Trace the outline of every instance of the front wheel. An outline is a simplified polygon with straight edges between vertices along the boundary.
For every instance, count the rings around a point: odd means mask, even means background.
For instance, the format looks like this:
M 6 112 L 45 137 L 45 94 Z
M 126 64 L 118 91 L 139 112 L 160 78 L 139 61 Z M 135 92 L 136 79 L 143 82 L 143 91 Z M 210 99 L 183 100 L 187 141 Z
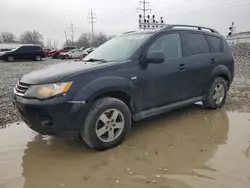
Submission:
M 227 83 L 223 78 L 219 77 L 215 79 L 212 85 L 211 85 L 207 95 L 204 101 L 203 102 L 204 107 L 212 109 L 216 109 L 222 107 L 224 104 L 227 96 L 227 92 L 228 88 Z
M 7 61 L 10 62 L 14 62 L 15 58 L 14 57 L 10 55 L 11 56 L 7 56 Z
M 98 100 L 94 103 L 89 113 L 86 118 L 85 123 L 81 130 L 81 135 L 86 144 L 92 148 L 99 150 L 106 150 L 114 147 L 118 145 L 123 142 L 130 129 L 131 125 L 131 114 L 129 109 L 126 104 L 122 101 L 118 99 L 109 97 L 105 97 Z

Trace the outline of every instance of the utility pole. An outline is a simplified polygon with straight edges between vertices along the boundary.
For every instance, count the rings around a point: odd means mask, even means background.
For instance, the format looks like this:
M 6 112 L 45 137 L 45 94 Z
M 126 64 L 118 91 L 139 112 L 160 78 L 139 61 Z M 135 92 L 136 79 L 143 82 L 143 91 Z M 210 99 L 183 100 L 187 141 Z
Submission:
M 66 31 L 64 31 L 66 42 L 67 47 L 68 45 L 68 40 Z
M 236 31 L 235 23 L 233 21 L 231 25 L 229 28 L 230 32 L 229 32 L 227 37 L 231 37 Z
M 148 6 L 149 6 L 149 2 L 145 0 L 141 0 L 143 1 L 140 1 L 140 6 L 142 3 L 142 9 L 141 6 L 137 9 L 140 10 L 143 12 L 143 23 L 142 21 L 143 25 L 143 27 L 145 31 L 146 23 L 146 13 L 147 11 L 151 11 L 151 9 L 145 7 Z
M 71 22 L 71 24 L 70 24 L 70 31 L 71 31 L 72 42 L 74 44 L 74 32 L 76 28 L 74 27 L 74 24 Z M 66 37 L 67 38 L 67 37 Z M 67 40 L 67 39 L 66 39 Z
M 95 12 L 94 14 L 91 8 L 91 11 L 90 11 L 88 19 L 91 20 L 89 22 L 91 23 L 92 29 L 92 41 L 94 37 L 94 25 L 96 17 L 95 16 Z

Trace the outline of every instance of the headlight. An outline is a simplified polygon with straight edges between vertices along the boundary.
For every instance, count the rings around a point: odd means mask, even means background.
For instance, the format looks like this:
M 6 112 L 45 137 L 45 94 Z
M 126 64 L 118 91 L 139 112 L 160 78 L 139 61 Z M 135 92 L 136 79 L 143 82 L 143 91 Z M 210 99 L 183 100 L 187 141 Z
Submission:
M 44 99 L 56 96 L 56 95 L 60 95 L 68 92 L 72 84 L 72 82 L 66 82 L 64 83 L 58 83 L 42 85 L 36 85 L 32 86 L 28 89 L 24 95 L 24 97 L 26 97 L 33 98 Z

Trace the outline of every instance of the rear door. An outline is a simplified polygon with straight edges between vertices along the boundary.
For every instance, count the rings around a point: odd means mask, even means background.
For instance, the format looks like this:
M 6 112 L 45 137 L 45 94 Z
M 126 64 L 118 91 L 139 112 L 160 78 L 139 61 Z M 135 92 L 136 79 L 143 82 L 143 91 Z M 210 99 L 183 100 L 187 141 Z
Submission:
M 224 50 L 223 45 L 223 41 L 220 37 L 209 35 L 207 35 L 208 40 L 210 44 L 212 50 L 212 54 L 210 55 L 212 55 L 213 65 L 215 66 L 219 64 L 225 64 L 224 60 L 225 58 Z
M 80 50 L 76 50 L 72 53 L 72 57 L 75 58 L 79 58 L 81 54 L 80 55 Z
M 205 89 L 207 85 L 209 80 L 209 76 L 213 68 L 213 60 L 211 54 L 211 50 L 208 41 L 204 33 L 192 31 L 184 31 L 186 32 L 182 32 L 182 36 L 184 43 L 184 53 L 187 58 L 187 64 L 188 70 L 187 81 L 186 81 L 188 89 L 187 94 L 187 99 L 202 96 L 206 93 Z
M 32 54 L 32 58 L 33 58 L 37 55 L 41 55 L 39 56 L 44 57 L 45 56 L 44 52 L 40 46 L 35 46 L 31 47 L 32 49 L 31 50 Z

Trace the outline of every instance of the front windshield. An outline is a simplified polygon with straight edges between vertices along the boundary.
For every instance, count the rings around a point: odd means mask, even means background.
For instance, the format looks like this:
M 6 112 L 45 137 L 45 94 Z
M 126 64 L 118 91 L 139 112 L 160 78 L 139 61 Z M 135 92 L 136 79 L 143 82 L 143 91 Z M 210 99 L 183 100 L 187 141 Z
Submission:
M 135 52 L 143 43 L 150 35 L 151 34 L 136 34 L 132 35 L 125 35 L 114 38 L 105 43 L 99 47 L 83 59 L 85 60 L 94 59 L 102 59 L 106 61 L 122 61 L 127 59 L 132 56 Z

